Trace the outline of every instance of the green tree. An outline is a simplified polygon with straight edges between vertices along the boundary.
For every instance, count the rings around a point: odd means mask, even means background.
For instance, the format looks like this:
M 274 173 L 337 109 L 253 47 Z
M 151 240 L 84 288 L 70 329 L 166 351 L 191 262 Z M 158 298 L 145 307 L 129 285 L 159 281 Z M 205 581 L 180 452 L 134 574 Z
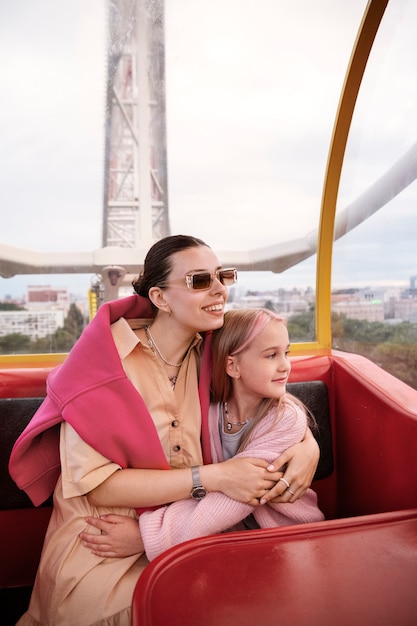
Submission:
M 32 343 L 30 336 L 18 333 L 11 333 L 11 334 L 0 336 L 0 354 L 22 354 L 30 352 L 30 347 Z
M 288 330 L 291 342 L 293 343 L 314 341 L 315 337 L 315 311 L 313 310 L 298 315 L 292 316 L 288 319 Z
M 30 353 L 34 354 L 60 352 L 68 352 L 77 340 L 81 334 L 86 322 L 80 310 L 75 304 L 71 304 L 62 328 L 58 328 L 56 332 L 50 335 L 32 341 L 30 336 L 14 333 L 0 337 L 0 349 L 3 354 L 17 354 Z
M 79 308 L 75 304 L 71 304 L 66 318 L 65 318 L 63 327 L 58 329 L 53 336 L 55 351 L 58 352 L 66 352 L 70 350 L 81 334 L 85 325 L 85 321 Z
M 0 311 L 19 311 L 26 310 L 25 308 L 14 303 L 6 302 L 0 302 Z
M 333 347 L 346 352 L 358 354 L 366 357 L 388 372 L 417 390 L 417 325 L 410 322 L 404 322 L 397 324 L 393 324 L 350 319 L 343 315 L 333 315 L 332 320 Z
M 269 310 L 271 311 L 275 311 L 275 308 L 273 302 L 271 300 L 267 300 L 264 305 L 264 308 Z

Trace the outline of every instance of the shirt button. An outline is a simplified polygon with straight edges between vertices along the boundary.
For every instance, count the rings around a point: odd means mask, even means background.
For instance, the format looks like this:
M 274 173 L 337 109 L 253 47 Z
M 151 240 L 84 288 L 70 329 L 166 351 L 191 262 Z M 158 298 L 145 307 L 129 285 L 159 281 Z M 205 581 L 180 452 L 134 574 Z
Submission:
M 175 445 L 173 448 L 173 449 L 175 452 L 179 452 L 181 450 L 181 446 L 179 445 Z
M 171 422 L 171 426 L 174 428 L 175 428 L 179 426 L 179 422 L 178 420 L 174 420 Z

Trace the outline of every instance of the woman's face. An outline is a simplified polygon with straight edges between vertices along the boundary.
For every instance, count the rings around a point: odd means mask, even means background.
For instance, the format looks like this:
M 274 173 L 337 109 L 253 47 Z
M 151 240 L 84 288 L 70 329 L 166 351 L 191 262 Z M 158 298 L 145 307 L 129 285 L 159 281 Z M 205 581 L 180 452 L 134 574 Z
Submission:
M 221 327 L 223 323 L 224 309 L 228 294 L 227 289 L 215 276 L 210 288 L 198 290 L 188 288 L 186 282 L 186 276 L 193 272 L 208 272 L 213 276 L 215 272 L 221 268 L 218 258 L 208 246 L 198 246 L 174 253 L 171 257 L 171 271 L 168 277 L 167 285 L 163 290 L 164 298 L 171 311 L 171 321 L 186 327 L 191 332 L 206 331 Z

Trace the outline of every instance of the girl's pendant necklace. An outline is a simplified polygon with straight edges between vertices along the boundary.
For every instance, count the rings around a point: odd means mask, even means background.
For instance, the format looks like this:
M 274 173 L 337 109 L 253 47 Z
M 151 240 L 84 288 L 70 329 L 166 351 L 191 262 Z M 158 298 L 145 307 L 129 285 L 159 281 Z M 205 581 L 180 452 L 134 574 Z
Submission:
M 231 422 L 229 419 L 228 408 L 227 402 L 223 402 L 223 414 L 225 418 L 226 422 L 226 428 L 229 433 L 231 431 L 233 426 L 236 426 L 241 427 L 245 425 L 249 422 L 250 422 L 252 418 L 250 418 L 244 421 Z

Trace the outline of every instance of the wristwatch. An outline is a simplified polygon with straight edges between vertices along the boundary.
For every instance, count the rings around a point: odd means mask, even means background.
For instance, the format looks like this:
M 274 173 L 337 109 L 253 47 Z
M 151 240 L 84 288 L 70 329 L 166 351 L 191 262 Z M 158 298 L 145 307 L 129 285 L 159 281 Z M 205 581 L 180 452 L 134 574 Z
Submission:
M 202 486 L 200 476 L 199 469 L 198 465 L 191 468 L 192 472 L 193 487 L 191 491 L 190 496 L 195 499 L 200 500 L 206 496 L 207 490 Z

